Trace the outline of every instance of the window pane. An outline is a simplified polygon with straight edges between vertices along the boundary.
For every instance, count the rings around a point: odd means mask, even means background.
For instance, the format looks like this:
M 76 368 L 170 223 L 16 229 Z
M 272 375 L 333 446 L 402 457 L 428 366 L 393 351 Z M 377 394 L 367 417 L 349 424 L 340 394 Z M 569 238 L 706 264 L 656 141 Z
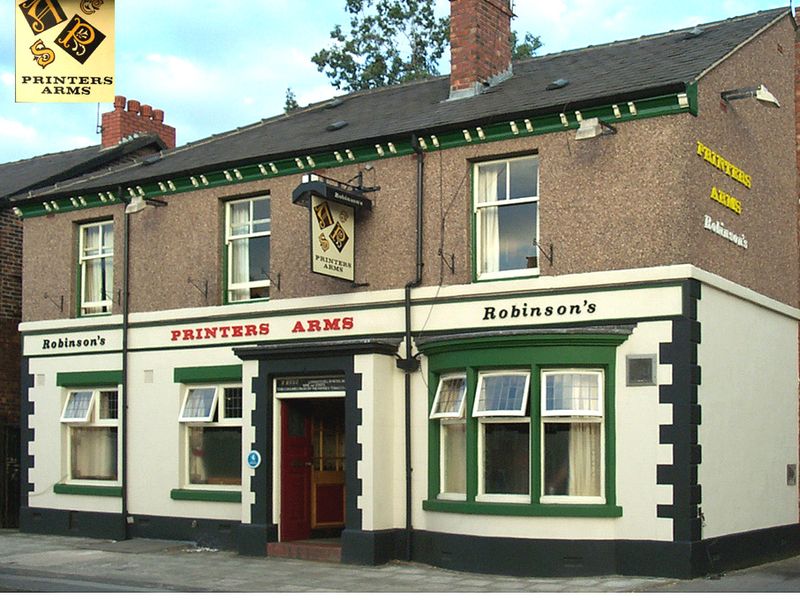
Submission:
M 194 388 L 189 390 L 181 417 L 183 419 L 196 419 L 207 420 L 213 417 L 212 412 L 217 388 L 211 387 L 209 388 Z
M 442 475 L 442 492 L 466 494 L 466 430 L 464 422 L 443 422 L 441 429 Z
M 189 478 L 191 484 L 241 485 L 241 429 L 237 427 L 189 427 Z
M 536 158 L 510 161 L 510 199 L 530 198 L 538 196 L 538 162 Z
M 113 244 L 114 240 L 113 233 L 113 223 L 108 223 L 101 225 L 102 229 L 101 234 L 102 238 L 101 245 L 101 250 L 103 254 L 113 254 Z
M 538 266 L 530 260 L 537 256 L 537 249 L 533 241 L 536 236 L 537 203 L 530 203 L 500 207 L 497 209 L 498 249 L 498 271 L 521 269 L 532 268 Z
M 242 388 L 224 388 L 224 417 L 229 419 L 242 417 Z
M 499 164 L 483 165 L 478 168 L 477 199 L 477 203 L 488 203 L 500 201 L 507 199 L 506 183 L 506 163 L 497 163 Z
M 461 416 L 464 398 L 466 391 L 466 376 L 448 377 L 440 380 L 431 413 L 432 417 L 443 416 L 453 416 L 457 417 Z
M 86 260 L 84 274 L 85 280 L 83 288 L 84 292 L 83 303 L 87 303 L 110 302 L 112 299 L 113 281 L 113 259 L 109 258 L 99 258 Z M 106 311 L 106 308 L 96 307 L 97 311 Z
M 484 467 L 483 492 L 487 494 L 529 494 L 530 480 L 529 462 L 530 458 L 529 441 L 529 423 L 483 423 L 484 433 L 484 452 L 483 461 Z
M 600 496 L 601 468 L 601 423 L 544 423 L 544 490 L 544 495 Z
M 70 392 L 68 399 L 63 415 L 62 419 L 80 420 L 89 421 L 89 411 L 93 394 L 91 391 Z
M 112 420 L 118 418 L 118 391 L 104 391 L 99 393 L 99 418 Z
M 117 477 L 117 427 L 70 427 L 70 444 L 71 448 L 70 459 L 70 479 L 115 481 Z
M 270 245 L 270 240 L 269 236 L 264 236 L 249 239 L 249 282 L 260 281 L 264 281 L 269 279 Z
M 545 411 L 591 412 L 596 413 L 601 413 L 599 383 L 600 379 L 599 374 L 589 373 L 559 373 L 546 375 L 545 404 Z
M 476 414 L 487 412 L 506 412 L 510 414 L 523 414 L 526 406 L 528 374 L 519 374 L 487 375 L 481 375 L 479 382 L 478 397 L 475 410 Z
M 253 200 L 253 233 L 270 232 L 270 203 L 269 199 Z
M 230 221 L 228 225 L 229 229 L 229 235 L 235 236 L 242 235 L 246 235 L 250 233 L 250 202 L 239 202 L 230 204 L 230 208 L 229 217 Z

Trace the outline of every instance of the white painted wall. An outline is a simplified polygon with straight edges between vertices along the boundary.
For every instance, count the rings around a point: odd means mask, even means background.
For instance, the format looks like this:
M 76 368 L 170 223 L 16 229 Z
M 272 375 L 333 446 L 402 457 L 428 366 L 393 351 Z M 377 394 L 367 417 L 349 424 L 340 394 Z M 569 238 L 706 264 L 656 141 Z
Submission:
M 362 512 L 362 526 L 364 530 L 376 531 L 404 526 L 405 494 L 404 407 L 403 375 L 396 367 L 394 357 L 379 355 L 361 355 L 355 357 L 355 371 L 362 374 L 362 388 L 358 395 L 358 407 L 362 412 L 362 424 L 358 429 L 358 440 L 362 447 L 362 459 L 357 463 L 358 474 L 362 481 L 362 493 L 357 502 Z
M 786 464 L 798 464 L 798 325 L 796 320 L 704 284 L 698 310 L 702 338 L 698 359 L 702 370 L 699 397 L 702 413 L 702 423 L 699 428 L 699 442 L 702 447 L 702 463 L 699 467 L 699 482 L 702 487 L 702 508 L 706 521 L 703 538 L 798 522 L 797 487 L 786 485 Z

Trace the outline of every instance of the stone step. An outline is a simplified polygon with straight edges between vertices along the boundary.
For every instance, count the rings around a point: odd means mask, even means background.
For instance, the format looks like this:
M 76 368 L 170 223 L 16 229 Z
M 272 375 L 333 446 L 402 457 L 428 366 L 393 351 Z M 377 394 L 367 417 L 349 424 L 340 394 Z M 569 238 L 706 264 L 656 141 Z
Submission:
M 341 562 L 341 544 L 339 540 L 299 540 L 301 541 L 281 542 L 272 542 L 267 544 L 267 555 L 271 557 L 279 557 L 324 562 L 330 562 L 337 563 Z

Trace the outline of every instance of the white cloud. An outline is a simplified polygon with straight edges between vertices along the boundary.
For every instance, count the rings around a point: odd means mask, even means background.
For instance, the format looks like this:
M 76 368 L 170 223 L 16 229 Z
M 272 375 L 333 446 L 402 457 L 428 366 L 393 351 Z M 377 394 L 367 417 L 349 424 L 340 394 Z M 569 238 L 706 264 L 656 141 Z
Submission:
M 36 129 L 18 121 L 0 117 L 0 138 L 4 143 L 8 142 L 12 142 L 28 146 L 35 144 L 39 140 L 39 135 Z
M 9 87 L 14 86 L 15 78 L 13 73 L 6 72 L 2 72 L 0 75 L 0 83 L 5 86 Z

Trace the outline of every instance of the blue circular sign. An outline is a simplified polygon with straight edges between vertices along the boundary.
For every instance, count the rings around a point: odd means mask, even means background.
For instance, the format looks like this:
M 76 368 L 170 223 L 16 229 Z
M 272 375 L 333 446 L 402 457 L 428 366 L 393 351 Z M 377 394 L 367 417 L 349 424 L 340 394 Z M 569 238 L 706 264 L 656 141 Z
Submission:
M 250 467 L 254 469 L 258 467 L 261 463 L 261 456 L 259 452 L 253 449 L 247 456 L 247 463 Z

